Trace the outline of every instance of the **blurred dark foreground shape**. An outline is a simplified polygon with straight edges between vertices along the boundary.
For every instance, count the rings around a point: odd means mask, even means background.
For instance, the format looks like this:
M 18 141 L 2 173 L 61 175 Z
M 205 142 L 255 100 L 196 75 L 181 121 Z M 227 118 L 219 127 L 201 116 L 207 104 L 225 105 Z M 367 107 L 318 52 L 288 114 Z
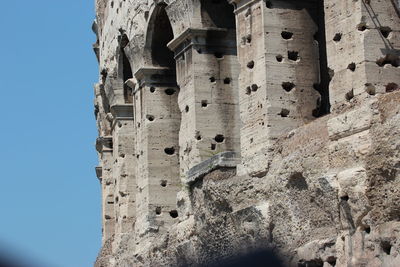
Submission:
M 213 267 L 282 267 L 284 266 L 281 261 L 274 253 L 269 250 L 260 250 L 258 251 L 254 251 L 246 254 L 242 254 L 229 259 L 221 260 L 222 261 L 217 261 L 208 266 Z

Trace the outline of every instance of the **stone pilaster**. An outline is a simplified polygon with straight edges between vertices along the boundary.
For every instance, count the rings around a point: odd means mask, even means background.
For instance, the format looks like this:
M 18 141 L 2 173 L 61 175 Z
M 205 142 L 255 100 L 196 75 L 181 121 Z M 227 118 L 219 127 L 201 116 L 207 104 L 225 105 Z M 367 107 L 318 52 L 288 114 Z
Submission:
M 113 236 L 115 233 L 115 210 L 114 212 L 115 204 L 114 200 L 115 182 L 113 176 L 113 148 L 112 137 L 99 137 L 96 142 L 96 148 L 100 155 L 101 167 L 101 171 L 99 167 L 95 169 L 99 175 L 101 173 L 102 197 L 102 214 L 103 236 L 103 243 Z
M 219 153 L 229 151 L 240 152 L 239 130 L 240 126 L 238 102 L 238 81 L 239 69 L 236 52 L 236 38 L 234 29 L 210 28 L 196 29 L 188 28 L 168 44 L 169 48 L 175 52 L 177 75 L 177 81 L 180 88 L 179 101 L 179 107 L 182 112 L 182 118 L 179 138 L 181 175 L 185 176 L 190 168 Z
M 134 93 L 134 115 L 136 138 L 137 185 L 138 189 L 136 206 L 137 214 L 136 230 L 138 240 L 166 232 L 176 219 L 178 215 L 176 211 L 176 195 L 180 188 L 179 169 L 179 145 L 178 141 L 181 113 L 178 107 L 178 96 L 179 90 L 176 83 L 174 70 L 166 68 L 140 68 L 135 75 L 138 82 L 138 88 Z
M 330 94 L 332 106 L 334 111 L 340 110 L 351 104 L 356 99 L 364 99 L 380 93 L 394 91 L 400 84 L 400 72 L 398 67 L 400 63 L 400 19 L 391 0 L 379 1 L 356 1 L 346 0 L 342 1 L 326 0 L 325 7 L 328 65 L 331 70 L 333 78 L 330 84 Z
M 115 217 L 117 222 L 115 231 L 117 240 L 119 234 L 120 235 L 126 234 L 132 232 L 135 221 L 136 213 L 136 208 L 135 204 L 136 198 L 136 184 L 135 143 L 135 135 L 133 121 L 133 106 L 128 104 L 124 105 L 115 105 L 111 107 L 111 112 L 113 119 L 113 175 L 115 183 L 115 189 L 114 193 L 115 199 Z
M 240 112 L 242 124 L 241 131 L 241 149 L 243 166 L 242 171 L 254 175 L 262 175 L 268 169 L 269 155 L 277 138 L 302 125 L 314 119 L 313 114 L 317 108 L 320 95 L 313 87 L 320 82 L 319 71 L 319 54 L 318 43 L 313 39 L 318 29 L 315 19 L 316 15 L 315 5 L 311 2 L 244 0 L 231 1 L 236 5 L 236 18 L 238 42 L 238 56 L 240 64 L 239 94 L 240 102 Z

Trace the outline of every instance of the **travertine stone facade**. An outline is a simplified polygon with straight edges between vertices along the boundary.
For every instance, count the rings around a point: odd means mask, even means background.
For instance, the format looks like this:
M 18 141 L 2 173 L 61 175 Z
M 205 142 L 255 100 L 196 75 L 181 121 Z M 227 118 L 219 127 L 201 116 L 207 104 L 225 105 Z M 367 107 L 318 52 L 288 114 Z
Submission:
M 96 172 L 102 187 L 103 227 L 103 247 L 95 266 L 206 266 L 214 262 L 259 249 L 271 249 L 287 266 L 400 266 L 400 4 L 394 0 L 96 0 L 96 18 L 93 29 L 97 37 L 94 49 L 99 61 L 99 83 L 95 85 L 95 112 L 99 134 L 96 145 L 100 162 Z

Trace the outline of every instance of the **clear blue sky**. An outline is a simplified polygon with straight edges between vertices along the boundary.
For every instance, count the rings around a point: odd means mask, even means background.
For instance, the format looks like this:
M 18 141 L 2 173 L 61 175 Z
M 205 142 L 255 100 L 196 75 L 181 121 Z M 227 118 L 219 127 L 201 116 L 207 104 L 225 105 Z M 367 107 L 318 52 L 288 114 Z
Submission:
M 91 45 L 96 39 L 91 30 L 91 25 L 94 18 L 94 0 L 12 0 L 2 1 L 0 11 L 0 60 L 1 120 L 0 135 L 1 141 L 0 166 L 0 253 L 11 253 L 23 260 L 43 266 L 74 267 L 92 266 L 101 244 L 101 217 L 100 186 L 94 171 L 97 161 L 94 143 L 97 134 L 93 112 L 93 85 L 97 79 L 98 67 Z

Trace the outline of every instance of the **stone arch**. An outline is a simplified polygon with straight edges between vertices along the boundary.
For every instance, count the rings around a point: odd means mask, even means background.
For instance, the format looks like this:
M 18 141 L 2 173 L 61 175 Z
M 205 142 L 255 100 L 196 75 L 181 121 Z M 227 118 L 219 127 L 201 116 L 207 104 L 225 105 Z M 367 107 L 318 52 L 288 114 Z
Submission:
M 168 43 L 174 39 L 174 35 L 171 23 L 166 11 L 167 4 L 163 2 L 154 7 L 148 23 L 147 31 L 146 33 L 145 52 L 144 54 L 146 58 L 145 61 L 149 63 L 150 65 L 155 66 L 165 67 L 173 69 L 175 68 L 174 54 L 167 46 Z

